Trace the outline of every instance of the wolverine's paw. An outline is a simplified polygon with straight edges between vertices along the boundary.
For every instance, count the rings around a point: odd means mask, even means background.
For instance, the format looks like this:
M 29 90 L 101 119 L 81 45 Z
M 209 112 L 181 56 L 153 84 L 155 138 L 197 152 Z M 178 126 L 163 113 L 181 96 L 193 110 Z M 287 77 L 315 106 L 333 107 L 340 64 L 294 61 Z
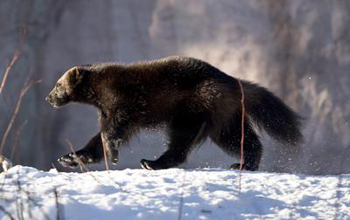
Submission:
M 80 165 L 91 163 L 95 163 L 97 162 L 96 159 L 93 158 L 92 155 L 88 154 L 81 154 L 75 153 L 71 153 L 69 154 L 61 157 L 57 160 L 62 166 L 66 167 L 75 168 L 79 166 Z
M 232 164 L 230 167 L 230 169 L 235 170 L 239 170 L 240 168 L 240 163 L 234 163 L 236 164 Z M 244 163 L 242 166 L 242 169 L 244 169 Z
M 79 161 L 78 161 L 76 156 L 74 156 L 76 155 L 72 153 L 61 157 L 57 160 L 62 166 L 66 167 L 75 168 L 79 165 Z
M 115 165 L 116 165 L 119 159 L 117 158 L 119 157 L 114 158 L 116 157 L 112 157 L 111 160 L 112 164 Z
M 111 153 L 111 161 L 115 166 L 119 160 L 119 154 L 118 150 L 112 150 Z
M 247 170 L 252 171 L 257 170 L 257 168 L 254 168 L 248 165 L 244 164 L 243 163 L 242 168 L 243 170 Z M 240 168 L 240 163 L 234 163 L 236 164 L 232 164 L 230 167 L 230 169 L 237 170 L 241 169 Z
M 155 161 L 145 160 L 147 159 L 142 159 L 140 162 L 142 168 L 148 170 L 157 170 L 162 169 L 162 167 L 158 165 Z

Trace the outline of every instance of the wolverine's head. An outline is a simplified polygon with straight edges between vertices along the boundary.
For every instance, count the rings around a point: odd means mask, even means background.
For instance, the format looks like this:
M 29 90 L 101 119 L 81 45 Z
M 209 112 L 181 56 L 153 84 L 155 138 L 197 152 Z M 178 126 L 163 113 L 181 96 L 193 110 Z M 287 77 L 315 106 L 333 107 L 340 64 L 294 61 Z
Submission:
M 73 67 L 73 68 L 64 73 L 64 74 L 57 82 L 54 88 L 53 89 L 46 98 L 46 102 L 47 101 L 53 106 L 58 108 L 63 106 L 67 104 L 71 101 L 73 101 L 74 94 L 73 94 L 76 87 L 80 84 L 82 79 L 82 75 L 79 70 L 78 67 Z

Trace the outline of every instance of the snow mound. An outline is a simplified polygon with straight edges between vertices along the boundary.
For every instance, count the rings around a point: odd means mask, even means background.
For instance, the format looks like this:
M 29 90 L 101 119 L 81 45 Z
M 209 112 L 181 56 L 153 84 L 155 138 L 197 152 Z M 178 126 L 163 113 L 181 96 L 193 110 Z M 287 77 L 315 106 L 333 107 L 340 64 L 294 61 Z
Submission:
M 61 219 L 72 220 L 101 219 L 105 220 L 112 219 L 164 220 L 177 219 L 214 219 L 218 220 L 247 219 L 350 219 L 350 174 L 335 176 L 315 176 L 254 172 L 242 172 L 241 181 L 241 193 L 239 193 L 239 171 L 215 169 L 194 170 L 172 169 L 157 171 L 130 169 L 118 171 L 105 171 L 82 173 L 66 173 L 53 170 L 46 172 L 37 170 L 29 167 L 16 166 L 4 173 L 0 174 L 0 219 Z

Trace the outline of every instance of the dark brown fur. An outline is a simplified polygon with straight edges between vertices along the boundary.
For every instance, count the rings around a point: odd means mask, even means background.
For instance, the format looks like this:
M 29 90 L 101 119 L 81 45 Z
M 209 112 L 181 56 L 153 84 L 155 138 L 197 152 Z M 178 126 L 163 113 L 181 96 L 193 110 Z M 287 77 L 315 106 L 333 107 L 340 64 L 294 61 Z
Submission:
M 168 150 L 155 161 L 141 160 L 141 167 L 148 169 L 160 169 L 174 167 L 184 162 L 192 147 L 199 144 L 209 136 L 218 146 L 231 155 L 239 155 L 239 142 L 241 135 L 240 119 L 241 115 L 241 94 L 237 79 L 229 76 L 207 63 L 194 58 L 180 57 L 171 57 L 163 59 L 146 62 L 127 64 L 107 63 L 75 67 L 65 73 L 48 96 L 47 100 L 56 107 L 60 107 L 71 101 L 95 105 L 99 110 L 99 120 L 101 131 L 86 146 L 75 154 L 85 163 L 95 163 L 100 161 L 102 157 L 102 144 L 108 151 L 108 155 L 115 164 L 118 160 L 118 151 L 121 145 L 129 140 L 133 135 L 143 128 L 166 125 L 169 138 Z M 263 128 L 271 135 L 278 140 L 293 144 L 297 144 L 301 140 L 300 127 L 300 118 L 276 97 L 266 89 L 242 80 L 246 99 L 247 116 L 245 127 L 246 138 L 245 143 L 244 168 L 250 170 L 258 169 L 262 151 L 262 146 L 251 125 L 251 121 Z M 74 167 L 79 164 L 75 155 L 70 154 L 59 158 L 61 165 Z M 234 164 L 230 167 L 236 168 L 238 164 Z

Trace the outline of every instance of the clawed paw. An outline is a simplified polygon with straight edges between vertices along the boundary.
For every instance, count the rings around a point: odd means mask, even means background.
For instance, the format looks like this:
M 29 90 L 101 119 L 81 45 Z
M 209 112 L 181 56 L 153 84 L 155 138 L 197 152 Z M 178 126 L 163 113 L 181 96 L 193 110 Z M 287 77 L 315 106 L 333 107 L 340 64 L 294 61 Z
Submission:
M 82 164 L 93 163 L 95 162 L 93 158 L 87 154 L 83 154 L 71 153 L 69 154 L 61 157 L 57 160 L 62 166 L 66 167 L 75 168 Z
M 144 159 L 143 158 L 140 162 L 142 168 L 148 170 L 156 170 L 160 169 L 158 165 L 157 167 L 154 161 L 152 161 L 148 160 Z
M 111 158 L 111 160 L 112 164 L 116 165 L 119 159 L 117 158 Z
M 76 155 L 72 153 L 61 157 L 57 160 L 62 166 L 66 167 L 75 168 L 79 165 L 79 161 Z

